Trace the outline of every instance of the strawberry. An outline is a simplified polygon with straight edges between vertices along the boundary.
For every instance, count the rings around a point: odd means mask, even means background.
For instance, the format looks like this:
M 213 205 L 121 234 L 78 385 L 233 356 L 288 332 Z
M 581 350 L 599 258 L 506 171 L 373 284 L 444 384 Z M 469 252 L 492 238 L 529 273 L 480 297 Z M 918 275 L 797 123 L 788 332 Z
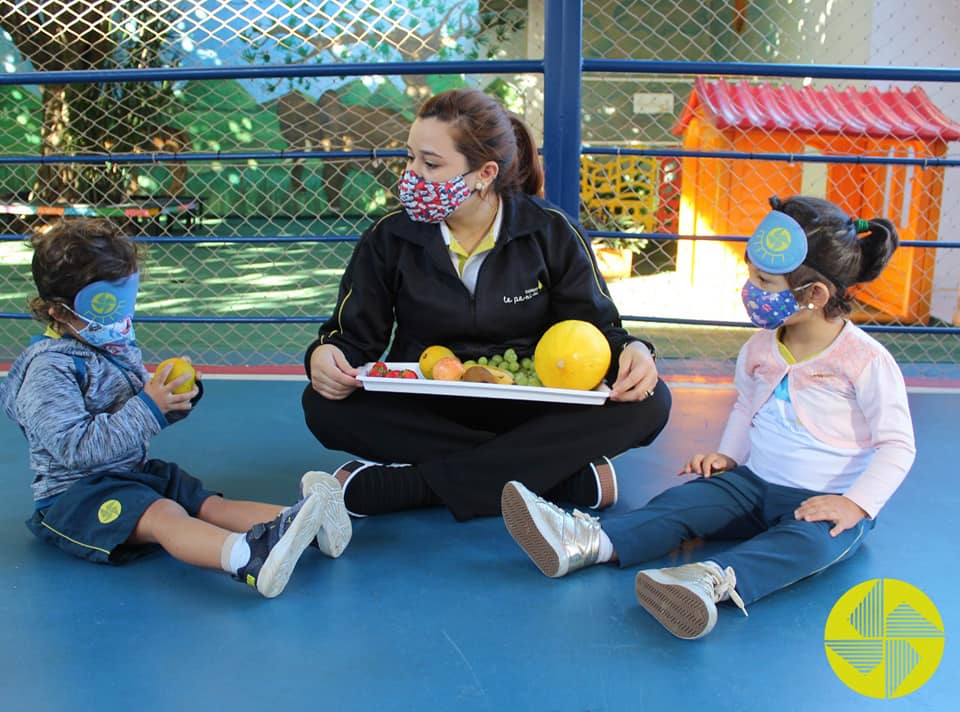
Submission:
M 406 379 L 418 379 L 418 376 L 416 372 L 410 369 L 405 369 L 401 372 L 400 377 Z
M 386 377 L 389 370 L 385 362 L 377 361 L 370 367 L 369 371 L 369 375 L 375 377 Z
M 401 370 L 391 369 L 385 375 L 385 377 L 390 378 L 401 378 Z

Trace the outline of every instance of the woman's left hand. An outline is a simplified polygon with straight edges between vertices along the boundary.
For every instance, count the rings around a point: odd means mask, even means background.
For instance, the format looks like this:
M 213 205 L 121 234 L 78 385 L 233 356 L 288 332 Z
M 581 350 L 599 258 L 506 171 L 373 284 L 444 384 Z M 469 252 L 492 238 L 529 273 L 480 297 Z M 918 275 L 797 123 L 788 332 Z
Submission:
M 611 400 L 624 402 L 643 400 L 651 396 L 658 382 L 658 373 L 655 361 L 648 348 L 641 342 L 630 342 L 622 349 L 619 359 L 619 366 L 616 380 L 613 385 L 609 396 Z
M 836 537 L 844 531 L 853 527 L 868 515 L 862 508 L 850 499 L 841 495 L 818 495 L 803 501 L 795 511 L 795 519 L 812 522 L 823 521 L 831 521 L 835 525 L 829 532 L 832 537 Z

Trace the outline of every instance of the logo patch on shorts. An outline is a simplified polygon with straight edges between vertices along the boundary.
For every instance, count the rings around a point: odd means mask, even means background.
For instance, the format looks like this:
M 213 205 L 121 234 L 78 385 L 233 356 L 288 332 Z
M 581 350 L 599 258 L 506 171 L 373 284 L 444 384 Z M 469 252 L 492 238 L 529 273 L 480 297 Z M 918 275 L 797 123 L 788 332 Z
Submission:
M 115 499 L 111 499 L 103 502 L 98 511 L 98 519 L 101 524 L 109 524 L 116 520 L 119 516 L 122 510 L 121 503 Z

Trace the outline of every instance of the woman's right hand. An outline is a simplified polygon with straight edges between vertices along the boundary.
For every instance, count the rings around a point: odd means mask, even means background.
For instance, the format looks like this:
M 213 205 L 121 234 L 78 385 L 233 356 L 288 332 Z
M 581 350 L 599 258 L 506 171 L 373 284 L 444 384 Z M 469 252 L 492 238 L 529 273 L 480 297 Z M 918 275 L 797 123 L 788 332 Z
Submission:
M 311 380 L 312 388 L 323 397 L 332 400 L 340 400 L 345 398 L 362 384 L 355 378 L 360 372 L 360 368 L 356 368 L 350 365 L 343 353 L 339 348 L 330 344 L 324 344 L 317 347 L 312 353 L 310 358 Z
M 685 468 L 678 473 L 679 475 L 690 474 L 697 474 L 707 478 L 719 473 L 733 468 L 737 466 L 737 462 L 728 456 L 717 452 L 706 454 L 697 454 L 691 457 L 686 464 Z

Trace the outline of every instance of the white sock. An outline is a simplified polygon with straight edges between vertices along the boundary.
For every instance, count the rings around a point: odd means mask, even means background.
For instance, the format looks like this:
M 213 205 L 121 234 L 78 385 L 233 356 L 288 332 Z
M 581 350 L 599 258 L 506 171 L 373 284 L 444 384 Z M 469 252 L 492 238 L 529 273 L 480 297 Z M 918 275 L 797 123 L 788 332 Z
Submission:
M 597 563 L 605 563 L 611 561 L 614 553 L 614 549 L 613 544 L 604 530 L 601 527 L 599 534 L 599 552 L 597 560 Z
M 244 533 L 230 533 L 225 541 L 221 553 L 221 568 L 225 571 L 233 575 L 237 574 L 238 570 L 249 562 L 251 554 L 250 548 Z

